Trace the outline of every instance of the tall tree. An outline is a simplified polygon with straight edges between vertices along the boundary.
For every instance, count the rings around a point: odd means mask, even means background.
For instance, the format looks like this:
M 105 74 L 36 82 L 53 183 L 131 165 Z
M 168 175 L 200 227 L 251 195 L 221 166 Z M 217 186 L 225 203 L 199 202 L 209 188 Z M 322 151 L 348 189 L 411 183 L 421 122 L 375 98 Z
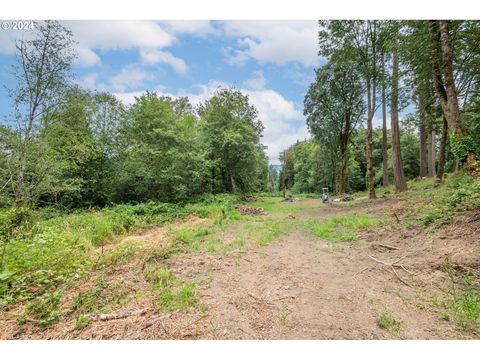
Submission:
M 17 87 L 9 92 L 14 101 L 15 117 L 17 124 L 17 138 L 13 149 L 16 163 L 15 180 L 15 199 L 17 204 L 35 202 L 35 190 L 41 183 L 46 174 L 49 170 L 49 166 L 38 167 L 32 166 L 45 153 L 46 148 L 42 142 L 42 137 L 50 123 L 50 116 L 64 101 L 64 93 L 70 77 L 70 69 L 74 57 L 72 33 L 58 22 L 54 21 L 47 21 L 36 26 L 33 40 L 17 40 L 16 45 L 17 65 L 14 66 L 14 72 L 17 82 Z
M 320 141 L 335 149 L 339 146 L 341 163 L 339 183 L 338 192 L 341 194 L 345 193 L 345 183 L 348 159 L 348 147 L 352 133 L 361 122 L 365 109 L 363 98 L 363 88 L 361 84 L 361 76 L 353 63 L 339 63 L 331 62 L 317 71 L 315 82 L 311 84 L 304 100 L 304 113 L 307 117 L 307 124 L 312 134 Z M 336 164 L 333 164 L 333 176 L 336 176 Z M 332 156 L 332 163 L 336 158 Z
M 383 170 L 382 183 L 384 187 L 388 186 L 388 148 L 387 125 L 387 120 L 386 97 L 386 87 L 385 80 L 386 82 L 385 75 L 386 75 L 385 70 L 385 54 L 383 49 L 382 51 L 381 59 L 382 73 L 381 87 L 382 107 L 382 166 Z
M 250 104 L 247 96 L 234 89 L 221 88 L 216 91 L 212 98 L 199 106 L 197 110 L 200 117 L 200 130 L 211 172 L 211 185 L 214 192 L 225 191 L 231 192 L 242 191 L 252 191 L 258 189 L 261 180 L 253 175 L 267 171 L 267 164 L 263 146 L 260 142 L 264 126 L 258 118 L 258 112 L 254 106 Z
M 392 147 L 393 165 L 395 186 L 396 192 L 399 192 L 407 190 L 407 185 L 405 179 L 401 154 L 400 143 L 400 133 L 398 113 L 399 73 L 399 58 L 397 44 L 394 42 L 393 51 L 392 80 L 391 103 L 391 120 L 392 142 Z M 398 41 L 395 33 L 395 42 Z
M 376 198 L 374 181 L 373 152 L 373 119 L 377 106 L 377 88 L 380 75 L 381 33 L 382 22 L 375 20 L 357 21 L 359 20 L 350 20 L 346 21 L 320 21 L 321 28 L 319 34 L 320 55 L 330 57 L 335 54 L 335 57 L 341 61 L 354 61 L 362 75 L 365 86 L 367 101 L 367 126 L 366 149 L 367 171 L 367 185 L 370 200 Z

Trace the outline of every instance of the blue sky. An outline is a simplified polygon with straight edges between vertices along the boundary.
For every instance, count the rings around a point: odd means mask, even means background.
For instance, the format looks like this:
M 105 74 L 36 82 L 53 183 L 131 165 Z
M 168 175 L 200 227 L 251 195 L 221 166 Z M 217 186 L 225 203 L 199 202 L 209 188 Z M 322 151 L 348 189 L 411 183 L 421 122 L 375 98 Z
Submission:
M 249 95 L 251 101 L 258 109 L 260 118 L 266 127 L 262 141 L 268 147 L 267 152 L 271 163 L 278 163 L 278 153 L 299 139 L 309 138 L 303 115 L 303 99 L 309 84 L 314 79 L 314 69 L 323 62 L 317 55 L 317 21 L 206 21 L 63 21 L 64 25 L 71 29 L 78 44 L 76 49 L 79 55 L 73 69 L 77 83 L 86 88 L 111 92 L 127 104 L 137 95 L 148 90 L 173 96 L 189 96 L 194 104 L 206 100 L 218 86 L 235 86 Z M 26 31 L 0 30 L 0 82 L 8 87 L 15 86 L 9 70 L 14 61 L 14 40 L 31 35 Z M 3 86 L 0 90 L 0 115 L 4 121 L 11 108 L 11 103 Z
M 318 57 L 317 39 L 318 27 L 317 21 L 262 21 L 258 20 L 242 21 L 209 21 L 205 20 L 189 21 L 88 21 L 62 21 L 71 30 L 77 43 L 76 48 L 78 56 L 73 68 L 76 81 L 80 86 L 92 90 L 111 92 L 126 104 L 147 90 L 170 96 L 188 96 L 194 105 L 209 98 L 219 86 L 233 86 L 246 93 L 259 112 L 259 116 L 265 127 L 262 143 L 267 146 L 267 154 L 271 163 L 278 164 L 278 153 L 295 142 L 309 137 L 303 113 L 303 99 L 310 83 L 314 78 L 314 70 L 323 64 L 324 60 Z M 0 89 L 0 121 L 6 121 L 12 105 L 4 87 L 15 87 L 14 79 L 10 73 L 11 65 L 15 63 L 14 49 L 15 39 L 32 36 L 29 31 L 0 30 L 0 83 L 4 85 Z M 382 124 L 378 116 L 374 120 L 375 125 Z

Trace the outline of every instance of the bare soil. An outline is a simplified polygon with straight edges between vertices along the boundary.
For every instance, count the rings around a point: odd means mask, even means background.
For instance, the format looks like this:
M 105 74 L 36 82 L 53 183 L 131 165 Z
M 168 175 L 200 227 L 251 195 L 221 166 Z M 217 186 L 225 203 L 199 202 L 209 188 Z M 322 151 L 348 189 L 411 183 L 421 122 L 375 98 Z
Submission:
M 290 231 L 268 246 L 256 246 L 241 253 L 239 249 L 227 254 L 203 252 L 178 253 L 166 261 L 176 275 L 185 280 L 196 281 L 198 301 L 209 308 L 205 313 L 159 313 L 142 274 L 141 260 L 115 269 L 110 275 L 110 281 L 120 281 L 126 289 L 145 289 L 146 296 L 131 299 L 119 312 L 131 311 L 125 318 L 94 322 L 84 330 L 74 330 L 75 319 L 65 315 L 63 321 L 44 330 L 31 326 L 19 327 L 13 317 L 0 319 L 0 338 L 95 339 L 389 339 L 459 339 L 476 337 L 457 330 L 453 321 L 444 320 L 436 309 L 429 305 L 429 299 L 448 290 L 448 278 L 442 268 L 446 263 L 458 268 L 469 267 L 480 271 L 480 238 L 477 230 L 480 224 L 480 213 L 468 213 L 440 231 L 432 231 L 418 226 L 408 227 L 403 225 L 403 214 L 410 205 L 406 199 L 392 197 L 369 202 L 357 201 L 352 205 L 322 205 L 319 200 L 306 200 L 318 203 L 318 207 L 289 214 L 268 214 L 264 216 L 284 216 L 285 220 L 293 222 Z M 316 239 L 304 227 L 295 225 L 295 221 L 331 217 L 353 212 L 369 213 L 374 216 L 388 217 L 392 220 L 374 229 L 360 232 L 355 243 L 329 243 Z M 400 331 L 393 333 L 381 328 L 376 321 L 381 312 L 393 314 L 401 323 Z M 155 229 L 134 239 L 160 243 L 165 233 L 164 229 Z M 387 265 L 397 262 L 395 267 Z

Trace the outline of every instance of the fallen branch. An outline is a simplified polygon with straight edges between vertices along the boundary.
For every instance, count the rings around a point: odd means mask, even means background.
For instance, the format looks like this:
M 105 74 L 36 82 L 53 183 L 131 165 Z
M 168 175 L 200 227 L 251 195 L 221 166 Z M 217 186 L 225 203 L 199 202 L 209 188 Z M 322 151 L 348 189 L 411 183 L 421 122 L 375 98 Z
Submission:
M 397 223 L 400 223 L 400 221 L 396 213 L 395 212 L 393 213 L 396 219 Z
M 407 256 L 404 256 L 401 258 L 391 263 L 388 263 L 380 260 L 370 255 L 369 256 L 370 258 L 376 262 L 389 266 L 396 266 L 400 267 L 401 265 L 399 264 L 397 264 Z
M 136 315 L 144 315 L 147 311 L 147 309 L 141 309 L 143 310 L 129 311 L 124 312 L 120 313 L 100 314 L 95 314 L 87 315 L 87 319 L 91 321 L 105 321 L 121 319 Z
M 397 265 L 404 270 L 404 271 L 413 276 L 418 275 L 414 273 L 405 268 L 404 265 Z
M 371 267 L 369 266 L 368 266 L 364 268 L 354 274 L 353 277 L 354 277 L 361 273 Z
M 391 266 L 391 268 L 396 276 L 401 282 L 407 286 L 412 287 L 411 285 L 400 277 L 393 266 Z
M 208 316 L 208 314 L 204 314 L 194 321 L 174 331 L 171 335 L 172 336 L 176 335 L 178 332 L 190 327 L 191 326 L 195 325 L 197 323 L 201 320 Z
M 278 301 L 286 299 L 295 299 L 295 296 L 291 295 L 282 297 L 279 298 L 271 299 L 271 301 Z
M 395 269 L 395 266 L 399 267 L 407 271 L 402 264 L 397 264 L 407 256 L 405 256 L 391 263 L 388 263 L 375 258 L 373 256 L 369 255 L 370 258 L 376 262 L 387 266 L 390 267 L 394 274 L 399 280 L 400 281 L 407 286 L 412 287 L 409 283 L 402 279 L 398 274 Z
M 383 247 L 390 250 L 400 250 L 400 248 L 394 246 L 378 243 L 374 244 L 372 244 L 372 246 L 376 246 Z

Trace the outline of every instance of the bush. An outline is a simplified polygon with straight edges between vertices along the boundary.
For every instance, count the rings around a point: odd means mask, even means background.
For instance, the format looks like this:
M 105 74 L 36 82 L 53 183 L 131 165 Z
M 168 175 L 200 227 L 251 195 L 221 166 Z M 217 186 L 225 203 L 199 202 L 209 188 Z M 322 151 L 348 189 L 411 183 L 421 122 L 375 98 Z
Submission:
M 35 212 L 31 208 L 25 207 L 13 207 L 7 210 L 0 211 L 0 240 L 7 242 L 14 236 L 21 232 L 21 231 L 31 227 L 33 224 L 35 216 Z
M 63 295 L 61 291 L 55 291 L 46 293 L 41 296 L 34 301 L 30 302 L 26 307 L 25 314 L 32 316 L 36 324 L 42 327 L 45 327 L 60 320 L 61 314 L 59 306 L 62 295 Z
M 40 293 L 53 290 L 60 284 L 77 280 L 93 269 L 121 264 L 129 261 L 132 255 L 141 250 L 139 244 L 130 242 L 104 254 L 99 262 L 94 264 L 90 251 L 94 246 L 101 246 L 113 241 L 120 235 L 152 225 L 162 225 L 193 214 L 202 217 L 214 216 L 235 218 L 238 214 L 232 209 L 238 197 L 228 194 L 206 195 L 196 198 L 192 204 L 171 204 L 152 201 L 140 204 L 122 204 L 100 210 L 82 211 L 56 216 L 55 208 L 48 208 L 35 211 L 27 208 L 13 208 L 0 212 L 0 246 L 0 258 L 2 262 L 0 270 L 0 305 L 5 305 L 17 299 L 30 299 Z M 178 239 L 178 245 L 191 240 L 193 234 L 182 234 L 186 238 Z M 171 248 L 166 256 L 176 250 Z

